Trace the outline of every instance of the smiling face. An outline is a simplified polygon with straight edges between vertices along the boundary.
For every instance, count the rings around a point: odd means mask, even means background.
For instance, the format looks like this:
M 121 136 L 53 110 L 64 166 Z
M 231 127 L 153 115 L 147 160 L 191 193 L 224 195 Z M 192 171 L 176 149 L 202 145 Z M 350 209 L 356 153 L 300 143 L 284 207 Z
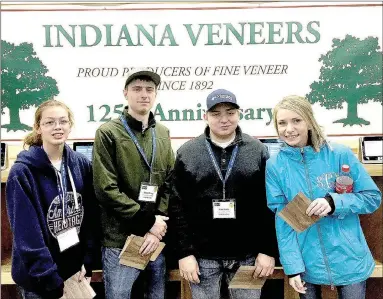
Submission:
M 148 114 L 153 106 L 157 93 L 155 84 L 153 81 L 149 81 L 137 79 L 129 83 L 124 90 L 124 95 L 128 102 L 129 109 L 129 113 L 133 113 L 133 115 L 144 115 Z
M 286 109 L 279 109 L 276 117 L 278 134 L 280 139 L 286 142 L 289 146 L 296 147 L 305 147 L 308 143 L 308 134 L 309 128 L 307 122 L 300 115 L 293 111 Z
M 239 110 L 231 104 L 223 103 L 222 104 L 218 104 L 213 107 L 206 113 L 205 118 L 207 122 L 210 129 L 210 133 L 213 138 L 220 140 L 230 140 L 235 133 L 235 131 L 238 125 L 239 117 Z
M 37 132 L 41 137 L 43 145 L 52 145 L 56 146 L 64 144 L 67 139 L 69 134 L 71 131 L 71 124 L 68 111 L 64 108 L 60 106 L 52 106 L 44 109 L 41 115 L 41 118 Z

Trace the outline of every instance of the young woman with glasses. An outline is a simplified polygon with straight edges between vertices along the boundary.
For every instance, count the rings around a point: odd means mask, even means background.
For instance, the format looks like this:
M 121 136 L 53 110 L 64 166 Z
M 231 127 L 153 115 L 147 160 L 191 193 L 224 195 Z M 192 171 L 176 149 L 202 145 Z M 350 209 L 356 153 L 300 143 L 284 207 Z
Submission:
M 13 236 L 12 263 L 12 277 L 18 286 L 24 299 L 39 298 L 62 298 L 64 291 L 64 281 L 78 272 L 78 279 L 90 279 L 92 273 L 91 268 L 91 260 L 94 244 L 94 239 L 92 231 L 95 210 L 91 163 L 86 157 L 72 150 L 66 143 L 69 134 L 73 125 L 73 115 L 69 108 L 63 103 L 55 100 L 49 100 L 40 105 L 35 113 L 33 131 L 24 139 L 24 146 L 30 146 L 27 150 L 20 152 L 10 171 L 6 188 L 7 209 Z

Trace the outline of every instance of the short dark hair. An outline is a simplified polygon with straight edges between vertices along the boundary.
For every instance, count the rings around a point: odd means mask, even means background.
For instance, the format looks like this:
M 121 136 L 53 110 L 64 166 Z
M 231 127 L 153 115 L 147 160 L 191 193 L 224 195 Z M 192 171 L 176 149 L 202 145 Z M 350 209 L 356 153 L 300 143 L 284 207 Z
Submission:
M 128 85 L 132 82 L 136 80 L 139 80 L 147 82 L 152 82 L 154 83 L 156 87 L 155 87 L 157 90 L 157 86 L 156 84 L 150 76 L 142 75 L 140 76 L 134 77 L 133 79 L 129 80 L 127 79 L 125 83 L 125 87 L 124 88 L 126 89 Z

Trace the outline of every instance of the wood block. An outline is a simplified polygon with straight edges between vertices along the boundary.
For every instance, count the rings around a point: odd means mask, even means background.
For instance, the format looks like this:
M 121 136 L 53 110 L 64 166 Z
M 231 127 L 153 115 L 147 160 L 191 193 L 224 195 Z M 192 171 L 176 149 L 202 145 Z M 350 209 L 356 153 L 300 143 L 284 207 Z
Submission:
M 160 242 L 159 246 L 156 251 L 155 251 L 150 255 L 142 256 L 139 254 L 139 250 L 144 242 L 144 238 L 139 236 L 130 235 L 127 239 L 125 244 L 120 254 L 120 264 L 142 270 L 144 270 L 149 262 L 150 261 L 154 261 L 162 251 L 166 243 Z
M 375 259 L 375 263 L 376 265 L 373 272 L 370 277 L 381 278 L 383 277 L 383 268 L 382 263 L 376 260 Z
M 240 266 L 233 278 L 230 282 L 229 284 L 229 288 L 250 289 L 261 289 L 263 286 L 266 280 L 265 278 L 253 278 L 253 275 L 255 270 L 255 266 Z
M 186 280 L 183 278 L 181 278 L 181 299 L 192 299 L 192 295 L 191 291 L 190 282 Z
M 139 254 L 139 250 L 144 241 L 142 237 L 141 238 L 137 236 L 133 235 L 132 235 L 128 237 L 123 249 L 122 250 L 120 254 L 120 264 L 121 264 L 142 270 L 144 270 L 149 261 L 150 257 L 150 255 L 142 256 Z
M 299 192 L 292 201 L 287 204 L 283 210 L 277 214 L 288 223 L 294 230 L 298 232 L 302 232 L 319 220 L 319 216 L 312 215 L 310 218 L 306 213 L 306 211 L 311 202 L 302 192 Z
M 15 284 L 15 283 L 12 278 L 11 273 L 11 258 L 9 257 L 6 259 L 1 261 L 1 286 L 6 285 L 10 285 Z
M 134 235 L 130 235 L 130 237 L 129 235 L 125 243 L 123 248 L 122 249 L 119 256 L 120 259 L 122 255 L 126 250 L 128 246 L 133 238 Z
M 96 294 L 88 282 L 85 278 L 80 282 L 78 282 L 78 277 L 80 272 L 78 272 L 64 282 L 64 296 L 60 298 L 63 299 L 79 299 L 77 298 L 89 299 L 93 298 L 97 295 Z

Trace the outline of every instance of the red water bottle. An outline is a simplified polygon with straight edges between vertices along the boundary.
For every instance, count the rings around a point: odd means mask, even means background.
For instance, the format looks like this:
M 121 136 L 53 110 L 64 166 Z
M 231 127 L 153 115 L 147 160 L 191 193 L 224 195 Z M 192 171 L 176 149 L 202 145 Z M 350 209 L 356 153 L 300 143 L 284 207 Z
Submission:
M 350 173 L 350 169 L 349 165 L 344 164 L 343 166 L 342 164 L 342 171 L 341 175 L 337 177 L 336 182 L 336 191 L 338 194 L 347 193 L 351 193 L 353 190 L 353 180 L 351 177 Z

